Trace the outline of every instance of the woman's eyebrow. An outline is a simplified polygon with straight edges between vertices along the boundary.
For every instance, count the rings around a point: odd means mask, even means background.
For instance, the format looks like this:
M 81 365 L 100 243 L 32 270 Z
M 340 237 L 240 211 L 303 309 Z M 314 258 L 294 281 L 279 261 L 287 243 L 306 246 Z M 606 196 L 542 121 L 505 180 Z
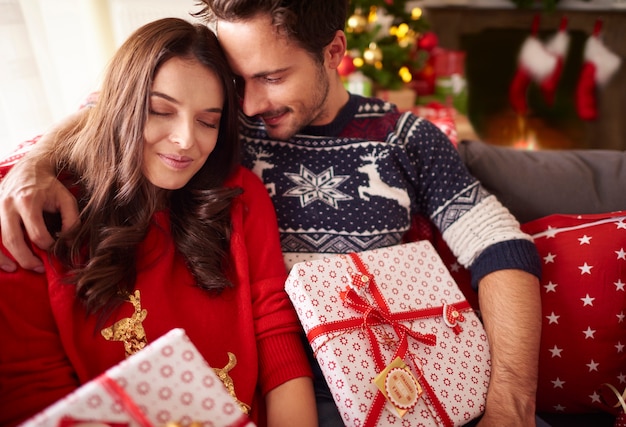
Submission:
M 162 98 L 167 100 L 180 106 L 180 102 L 174 98 L 164 93 L 156 91 L 150 92 L 150 96 L 154 96 Z M 220 107 L 211 107 L 213 108 L 208 108 L 203 110 L 203 111 L 215 113 L 222 113 L 223 109 Z

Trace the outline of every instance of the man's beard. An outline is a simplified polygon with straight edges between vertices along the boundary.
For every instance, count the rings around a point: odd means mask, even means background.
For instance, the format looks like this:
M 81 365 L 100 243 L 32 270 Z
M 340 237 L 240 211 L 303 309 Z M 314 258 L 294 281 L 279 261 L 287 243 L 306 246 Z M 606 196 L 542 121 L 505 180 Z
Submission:
M 294 122 L 287 125 L 286 129 L 277 132 L 278 130 L 266 125 L 266 130 L 269 136 L 275 139 L 282 140 L 288 140 L 304 128 L 319 119 L 325 112 L 325 106 L 328 96 L 330 88 L 329 82 L 322 65 L 318 65 L 317 69 L 315 86 L 320 89 L 315 91 L 310 103 L 303 104 L 302 111 L 295 111 L 287 106 L 284 110 L 294 118 Z

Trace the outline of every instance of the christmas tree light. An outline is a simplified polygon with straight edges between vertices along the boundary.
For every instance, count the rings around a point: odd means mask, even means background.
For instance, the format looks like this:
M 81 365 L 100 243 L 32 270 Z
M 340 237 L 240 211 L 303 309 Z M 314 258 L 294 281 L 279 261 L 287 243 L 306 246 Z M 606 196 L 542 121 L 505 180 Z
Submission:
M 419 46 L 419 40 L 429 27 L 419 7 L 408 11 L 406 1 L 392 0 L 352 0 L 350 4 L 349 17 L 346 23 L 346 33 L 348 49 L 348 59 L 352 61 L 354 68 L 349 67 L 344 68 L 360 71 L 374 82 L 375 86 L 382 89 L 399 89 L 411 81 L 414 73 L 422 69 L 428 60 L 428 52 Z

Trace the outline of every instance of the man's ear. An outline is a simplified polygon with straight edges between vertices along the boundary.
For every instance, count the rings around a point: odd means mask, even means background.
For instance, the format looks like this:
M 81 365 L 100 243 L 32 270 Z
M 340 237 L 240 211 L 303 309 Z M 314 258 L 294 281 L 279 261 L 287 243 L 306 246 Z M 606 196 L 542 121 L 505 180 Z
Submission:
M 330 69 L 337 69 L 342 60 L 344 56 L 346 51 L 347 45 L 346 37 L 344 31 L 338 30 L 335 35 L 332 41 L 326 46 L 325 51 L 325 57 L 326 63 Z

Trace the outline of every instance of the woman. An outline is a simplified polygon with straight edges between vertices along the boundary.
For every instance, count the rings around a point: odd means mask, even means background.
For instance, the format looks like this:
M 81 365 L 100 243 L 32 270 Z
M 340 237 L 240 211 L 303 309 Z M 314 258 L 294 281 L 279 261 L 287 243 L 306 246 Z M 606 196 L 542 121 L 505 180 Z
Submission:
M 285 274 L 272 204 L 262 183 L 250 172 L 239 167 L 236 94 L 228 66 L 215 36 L 205 27 L 171 17 L 145 25 L 130 36 L 112 59 L 96 105 L 83 111 L 77 125 L 59 131 L 56 137 L 68 140 L 63 152 L 52 153 L 59 172 L 63 171 L 79 198 L 81 223 L 67 232 L 59 232 L 57 241 L 46 254 L 38 253 L 46 263 L 46 275 L 0 273 L 0 419 L 0 425 L 14 425 L 39 411 L 177 326 L 184 329 L 211 366 L 221 368 L 229 362 L 228 352 L 235 354 L 237 363 L 230 373 L 235 397 L 260 425 L 316 425 L 315 406 L 309 368 L 301 343 L 297 318 L 283 289 Z M 121 324 L 132 325 L 121 338 L 114 330 Z

